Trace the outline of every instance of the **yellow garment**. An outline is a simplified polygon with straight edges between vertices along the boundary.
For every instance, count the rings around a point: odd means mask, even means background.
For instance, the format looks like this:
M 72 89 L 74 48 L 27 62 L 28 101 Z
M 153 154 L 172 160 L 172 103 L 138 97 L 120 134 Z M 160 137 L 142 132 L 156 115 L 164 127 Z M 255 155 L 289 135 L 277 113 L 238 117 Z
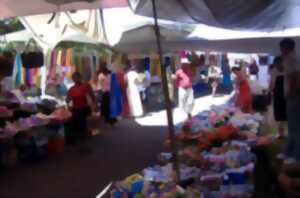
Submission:
M 75 68 L 73 64 L 73 50 L 74 49 L 71 48 L 67 49 L 66 54 L 66 65 L 68 69 L 66 75 L 66 77 L 71 78 L 72 74 L 75 72 Z
M 159 76 L 160 68 L 158 68 L 159 62 L 159 60 L 157 59 L 151 59 L 150 62 L 150 69 L 151 75 L 155 76 Z
M 73 66 L 72 55 L 73 57 L 73 52 L 72 48 L 70 48 L 66 50 L 66 66 Z
M 62 52 L 60 49 L 57 53 L 57 58 L 56 63 L 59 67 L 62 63 L 61 62 L 62 56 Z
M 157 67 L 157 73 L 156 73 L 158 77 L 161 77 L 161 65 L 159 60 L 157 60 L 156 69 Z

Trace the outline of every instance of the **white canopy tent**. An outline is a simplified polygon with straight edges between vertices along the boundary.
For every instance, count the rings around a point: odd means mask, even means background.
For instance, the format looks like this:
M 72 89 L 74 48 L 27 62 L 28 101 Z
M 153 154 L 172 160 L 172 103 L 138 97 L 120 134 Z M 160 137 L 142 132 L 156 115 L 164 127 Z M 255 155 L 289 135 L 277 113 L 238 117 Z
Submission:
M 224 1 L 216 0 L 186 0 L 182 1 L 170 0 L 164 0 L 162 1 L 157 1 L 158 17 L 159 19 L 163 19 L 181 22 L 201 24 L 231 29 L 253 30 L 264 31 L 272 31 L 288 29 L 289 28 L 300 27 L 300 21 L 298 20 L 300 16 L 300 0 L 228 0 Z M 130 0 L 130 4 L 135 13 L 146 16 L 153 16 L 151 0 Z
M 79 10 L 86 9 L 107 8 L 118 7 L 123 7 L 128 5 L 127 0 L 0 0 L 0 17 L 3 18 L 16 17 L 34 15 L 41 14 L 58 12 L 65 11 Z
M 144 54 L 151 53 L 155 52 L 155 46 L 156 38 L 154 28 L 155 27 L 151 24 L 140 27 L 124 32 L 122 37 L 119 43 L 114 47 L 118 50 L 125 53 L 132 54 Z M 173 42 L 183 42 L 190 34 L 193 29 L 192 25 L 184 28 L 181 26 L 177 27 L 173 25 L 160 24 L 161 40 L 166 44 Z

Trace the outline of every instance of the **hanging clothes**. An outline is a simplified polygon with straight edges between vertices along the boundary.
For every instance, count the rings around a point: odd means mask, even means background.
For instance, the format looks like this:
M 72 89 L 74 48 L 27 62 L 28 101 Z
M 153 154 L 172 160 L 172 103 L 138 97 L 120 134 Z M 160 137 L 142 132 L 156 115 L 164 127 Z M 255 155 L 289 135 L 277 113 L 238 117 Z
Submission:
M 151 61 L 149 57 L 146 57 L 144 60 L 144 66 L 145 70 L 149 71 L 150 69 L 150 61 Z
M 81 71 L 82 79 L 86 82 L 91 80 L 91 65 L 90 58 L 87 56 L 86 56 L 82 57 L 82 59 L 83 63 Z
M 15 88 L 19 87 L 22 83 L 22 68 L 21 55 L 18 53 L 17 53 L 15 58 L 14 67 L 13 73 L 14 85 Z
M 120 85 L 117 79 L 117 77 L 115 73 L 111 74 L 111 81 L 110 98 L 110 114 L 111 118 L 116 118 L 122 114 L 122 109 L 123 111 L 122 104 L 122 97 Z
M 54 77 L 55 79 L 56 71 L 56 63 L 57 55 L 56 51 L 52 51 L 51 55 L 51 59 L 48 71 L 47 81 L 51 81 Z
M 31 87 L 32 83 L 31 74 L 30 68 L 25 68 L 25 72 L 26 70 L 25 75 L 25 84 L 29 87 Z
M 56 61 L 56 65 L 62 65 L 62 50 L 59 50 L 57 53 Z
M 66 50 L 62 50 L 61 53 L 61 66 L 66 66 L 66 60 L 67 56 L 66 58 L 67 53 L 66 55 Z
M 128 117 L 130 116 L 129 103 L 128 104 L 127 89 L 127 83 L 125 79 L 126 75 L 124 71 L 120 71 L 116 73 L 116 75 L 121 91 L 122 97 L 122 101 L 123 107 L 122 105 L 123 116 Z
M 73 60 L 72 62 L 73 53 L 73 49 L 72 48 L 68 48 L 66 51 L 66 61 L 65 65 L 70 67 L 73 66 Z

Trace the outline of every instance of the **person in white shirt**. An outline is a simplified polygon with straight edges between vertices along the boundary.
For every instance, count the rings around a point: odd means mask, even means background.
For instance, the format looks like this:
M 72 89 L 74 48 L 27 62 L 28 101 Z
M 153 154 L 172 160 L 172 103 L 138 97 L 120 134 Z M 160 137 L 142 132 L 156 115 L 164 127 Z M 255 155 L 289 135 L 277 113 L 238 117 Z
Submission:
M 281 55 L 283 59 L 285 78 L 284 86 L 285 96 L 287 104 L 288 130 L 288 135 L 287 142 L 286 153 L 285 153 L 288 158 L 287 162 L 297 161 L 298 163 L 300 160 L 300 124 L 299 120 L 300 110 L 300 63 L 298 57 L 296 56 L 295 45 L 295 41 L 289 38 L 284 38 L 280 43 Z

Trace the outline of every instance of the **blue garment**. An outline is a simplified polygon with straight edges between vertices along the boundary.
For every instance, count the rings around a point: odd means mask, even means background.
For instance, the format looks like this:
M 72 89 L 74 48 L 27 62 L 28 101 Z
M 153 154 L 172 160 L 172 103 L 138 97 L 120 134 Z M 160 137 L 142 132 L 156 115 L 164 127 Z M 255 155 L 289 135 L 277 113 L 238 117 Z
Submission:
M 25 78 L 26 85 L 30 87 L 32 83 L 31 82 L 31 75 L 30 68 L 26 68 L 25 70 L 26 74 L 25 72 L 26 76 L 26 80 Z
M 224 74 L 223 76 L 223 80 L 222 84 L 227 87 L 232 85 L 232 83 L 230 74 Z
M 231 79 L 230 68 L 230 67 L 226 61 L 226 57 L 227 56 L 223 55 L 221 57 L 221 67 L 223 75 L 223 79 L 222 84 L 226 87 L 228 87 L 232 85 Z
M 20 86 L 22 82 L 22 64 L 21 57 L 19 53 L 17 53 L 15 59 L 14 69 L 14 73 L 15 77 L 14 75 L 15 87 L 16 87 Z
M 121 115 L 123 110 L 122 107 L 123 107 L 122 100 L 122 96 L 120 87 L 119 83 L 115 74 L 111 74 L 111 81 L 110 98 L 110 114 L 111 118 L 115 118 L 120 115 Z
M 149 71 L 150 69 L 150 58 L 148 57 L 144 59 L 144 66 L 145 70 Z

